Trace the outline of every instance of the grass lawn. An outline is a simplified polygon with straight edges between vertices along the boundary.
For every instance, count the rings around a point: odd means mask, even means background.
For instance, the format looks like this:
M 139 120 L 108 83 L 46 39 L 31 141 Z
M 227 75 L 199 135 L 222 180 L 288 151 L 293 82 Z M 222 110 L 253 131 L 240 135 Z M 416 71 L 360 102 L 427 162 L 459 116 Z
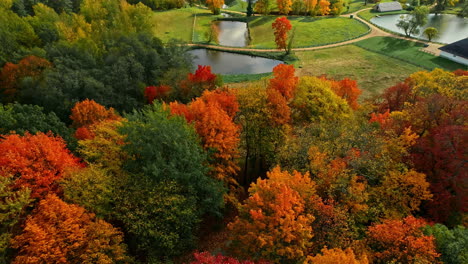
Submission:
M 247 5 L 248 5 L 246 1 L 239 0 L 235 0 L 228 4 L 227 4 L 229 7 L 225 9 L 227 10 L 241 12 L 246 12 Z
M 338 18 L 323 18 L 301 17 L 288 17 L 296 31 L 293 47 L 303 47 L 323 45 L 343 41 L 357 37 L 368 32 L 368 27 L 365 25 L 353 19 L 337 17 Z M 260 17 L 254 17 L 250 20 L 249 25 L 251 37 L 252 39 L 251 46 L 255 48 L 275 48 L 275 46 L 273 31 L 271 25 L 277 17 L 275 16 L 264 16 Z
M 159 12 L 155 12 L 153 18 L 156 24 L 154 32 L 155 36 L 159 38 L 164 42 L 166 42 L 173 38 L 181 40 L 185 42 L 191 42 L 192 38 L 192 33 L 194 14 L 197 14 L 197 21 L 201 19 L 201 24 L 204 23 L 206 18 L 212 17 L 212 19 L 216 18 L 215 16 L 211 16 L 211 12 L 209 10 L 194 7 L 190 8 L 174 9 L 172 10 Z
M 359 86 L 363 91 L 361 99 L 376 95 L 380 93 L 385 89 L 396 84 L 398 82 L 402 81 L 412 73 L 418 71 L 425 69 L 393 58 L 369 51 L 353 45 L 346 45 L 338 47 L 313 51 L 295 52 L 301 61 L 297 64 L 302 68 L 297 69 L 298 74 L 301 76 L 307 75 L 314 76 L 325 74 L 333 78 L 342 79 L 346 77 L 357 80 Z
M 447 59 L 436 56 L 420 51 L 419 51 L 423 46 L 423 44 L 405 40 L 388 37 L 375 37 L 367 39 L 354 43 L 358 46 L 378 53 L 382 53 L 385 55 L 397 58 L 423 67 L 430 70 L 436 68 L 440 68 L 451 71 L 461 68 L 465 70 L 466 66 L 456 63 Z
M 369 21 L 374 17 L 378 15 L 385 15 L 400 14 L 404 14 L 408 13 L 407 11 L 403 10 L 399 11 L 383 12 L 378 12 L 371 10 L 364 10 L 366 11 L 359 12 L 358 15 L 365 20 Z

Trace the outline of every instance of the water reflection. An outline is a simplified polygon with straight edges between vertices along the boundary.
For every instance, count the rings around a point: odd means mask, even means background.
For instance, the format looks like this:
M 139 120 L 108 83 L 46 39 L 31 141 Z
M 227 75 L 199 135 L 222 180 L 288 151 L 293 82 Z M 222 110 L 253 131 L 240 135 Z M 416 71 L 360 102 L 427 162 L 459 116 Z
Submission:
M 434 37 L 432 41 L 446 43 L 451 43 L 468 37 L 468 18 L 457 17 L 456 15 L 441 14 L 437 15 L 433 14 L 428 14 L 428 22 L 425 27 L 420 28 L 420 34 L 415 37 L 427 40 L 423 33 L 425 28 L 430 27 L 434 27 L 439 31 L 438 36 Z M 397 22 L 400 18 L 400 15 L 384 15 L 382 16 L 371 19 L 371 22 L 395 32 L 398 32 L 404 34 L 404 31 L 396 27 Z
M 212 22 L 218 27 L 218 33 L 219 31 L 218 38 L 219 44 L 223 46 L 242 47 L 248 46 L 249 42 L 249 38 L 248 34 L 247 23 L 243 22 L 233 21 L 216 21 Z
M 254 74 L 271 72 L 274 67 L 282 62 L 282 61 L 264 58 L 225 52 L 202 49 L 190 50 L 189 52 L 193 56 L 195 56 L 194 62 L 194 68 L 197 65 L 210 65 L 212 68 L 212 72 L 219 74 Z

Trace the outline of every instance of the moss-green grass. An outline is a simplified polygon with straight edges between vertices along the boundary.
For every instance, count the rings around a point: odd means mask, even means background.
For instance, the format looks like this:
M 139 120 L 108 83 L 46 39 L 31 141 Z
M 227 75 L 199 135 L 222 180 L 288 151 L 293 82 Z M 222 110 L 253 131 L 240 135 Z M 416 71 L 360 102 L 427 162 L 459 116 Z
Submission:
M 357 46 L 389 56 L 394 57 L 407 62 L 415 64 L 430 70 L 436 68 L 440 68 L 452 71 L 461 68 L 465 70 L 466 66 L 456 63 L 447 59 L 420 51 L 423 47 L 422 43 L 387 37 L 374 37 L 372 38 L 366 39 L 355 43 Z
M 368 27 L 354 19 L 344 18 L 339 17 L 333 18 L 292 17 L 288 17 L 296 31 L 293 47 L 305 47 L 323 45 L 338 42 L 340 42 L 360 36 L 368 32 Z M 277 16 L 263 16 L 261 17 L 255 17 L 250 20 L 249 25 L 251 37 L 251 47 L 258 48 L 275 48 L 274 36 L 271 26 Z
M 247 2 L 240 0 L 236 0 L 228 4 L 229 7 L 225 9 L 232 11 L 243 12 L 245 13 L 246 11 L 247 6 Z
M 171 39 L 177 39 L 181 40 L 185 42 L 191 42 L 192 38 L 192 33 L 194 14 L 197 14 L 197 21 L 202 19 L 201 23 L 204 23 L 204 19 L 208 17 L 212 17 L 209 10 L 194 7 L 190 8 L 174 9 L 172 10 L 159 12 L 155 12 L 153 18 L 156 25 L 155 28 L 154 33 L 156 37 L 160 38 L 163 42 L 167 42 Z
M 325 74 L 330 77 L 338 79 L 349 78 L 357 80 L 359 86 L 363 91 L 361 98 L 368 98 L 372 96 L 380 94 L 386 88 L 392 86 L 408 77 L 411 73 L 425 69 L 378 53 L 369 51 L 353 45 L 343 46 L 312 51 L 296 52 L 296 54 L 300 59 L 298 72 L 301 76 L 305 75 L 314 76 Z
M 271 71 L 270 73 L 252 74 L 248 74 L 228 75 L 222 75 L 223 81 L 225 83 L 235 83 L 248 82 L 255 81 L 268 77 L 272 75 Z

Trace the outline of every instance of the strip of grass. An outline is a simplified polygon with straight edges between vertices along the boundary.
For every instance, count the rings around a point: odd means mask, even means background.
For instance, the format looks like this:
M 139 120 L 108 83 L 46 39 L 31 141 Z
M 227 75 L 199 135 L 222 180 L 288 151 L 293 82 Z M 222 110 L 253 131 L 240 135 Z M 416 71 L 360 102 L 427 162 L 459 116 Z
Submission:
M 248 74 L 228 75 L 222 75 L 222 76 L 224 83 L 235 83 L 248 82 L 255 81 L 268 77 L 272 75 L 271 71 L 270 73 L 252 74 Z
M 353 19 L 337 17 L 333 18 L 294 17 L 288 17 L 292 24 L 296 29 L 295 37 L 293 47 L 305 47 L 316 46 L 339 42 L 355 38 L 368 32 L 369 28 L 365 25 Z M 271 26 L 277 16 L 263 16 L 261 17 L 254 17 L 250 20 L 249 25 L 251 37 L 252 39 L 251 46 L 255 48 L 275 48 L 274 36 Z
M 380 94 L 383 90 L 400 82 L 407 78 L 410 74 L 417 71 L 424 70 L 423 68 L 396 59 L 363 49 L 353 45 L 346 45 L 344 46 L 312 51 L 295 52 L 300 60 L 298 74 L 302 76 L 318 76 L 324 74 L 330 77 L 337 79 L 349 78 L 357 80 L 359 87 L 364 91 L 360 99 L 367 98 Z
M 441 57 L 436 56 L 420 51 L 420 50 L 424 45 L 420 43 L 388 37 L 375 37 L 367 39 L 354 43 L 354 44 L 362 48 L 396 58 L 419 66 L 429 70 L 436 68 L 440 68 L 451 71 L 458 69 L 465 69 L 467 66 L 462 65 Z
M 226 8 L 227 10 L 241 12 L 246 12 L 247 5 L 248 5 L 246 1 L 238 0 L 236 0 L 230 4 L 228 8 Z
M 192 34 L 194 14 L 197 14 L 197 21 L 201 16 L 203 24 L 204 22 L 203 18 L 212 16 L 209 10 L 192 7 L 190 8 L 185 8 L 169 10 L 170 11 L 155 12 L 153 18 L 156 25 L 154 31 L 154 35 L 159 38 L 164 42 L 167 42 L 171 39 L 177 39 L 181 40 L 185 42 L 192 42 Z

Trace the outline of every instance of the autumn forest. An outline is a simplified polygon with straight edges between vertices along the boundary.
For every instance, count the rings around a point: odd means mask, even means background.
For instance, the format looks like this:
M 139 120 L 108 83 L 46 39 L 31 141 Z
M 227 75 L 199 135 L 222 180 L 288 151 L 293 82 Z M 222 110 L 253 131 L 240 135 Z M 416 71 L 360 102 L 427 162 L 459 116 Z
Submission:
M 287 62 L 273 66 L 271 74 L 258 80 L 233 84 L 223 81 L 223 76 L 207 65 L 192 66 L 191 47 L 180 41 L 163 41 L 156 37 L 151 19 L 153 12 L 195 4 L 176 0 L 157 1 L 71 0 L 0 0 L 0 263 L 131 263 L 256 264 L 279 263 L 342 264 L 433 263 L 468 264 L 467 163 L 468 70 L 437 69 L 413 71 L 376 94 L 365 94 L 357 81 L 350 77 L 300 75 L 297 65 Z M 271 27 L 279 52 L 294 56 L 285 33 L 292 28 L 287 18 L 277 18 Z M 214 0 L 206 3 L 210 8 L 219 4 Z

